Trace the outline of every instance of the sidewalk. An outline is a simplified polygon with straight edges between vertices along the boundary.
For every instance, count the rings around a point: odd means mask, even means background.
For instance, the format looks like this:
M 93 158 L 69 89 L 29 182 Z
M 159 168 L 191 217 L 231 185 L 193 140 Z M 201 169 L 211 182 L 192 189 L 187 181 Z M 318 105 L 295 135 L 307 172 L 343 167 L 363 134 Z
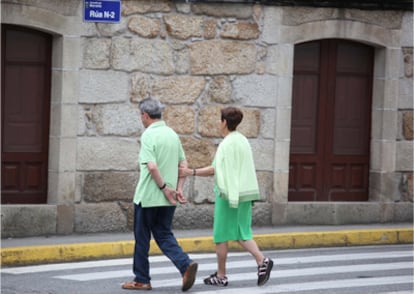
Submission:
M 83 261 L 97 259 L 120 258 L 132 258 L 134 243 L 133 233 L 115 233 L 77 234 L 61 236 L 17 238 L 1 239 L 1 266 L 14 266 L 60 262 Z M 304 248 L 315 247 L 350 246 L 365 245 L 408 244 L 413 244 L 413 223 L 408 223 L 395 224 L 346 225 L 330 226 L 295 226 L 257 227 L 253 228 L 254 237 L 259 246 L 263 250 Z M 215 252 L 211 229 L 201 230 L 175 230 L 174 233 L 184 251 L 191 253 L 202 252 Z M 150 254 L 153 255 L 162 253 L 152 239 Z M 241 249 L 238 244 L 231 242 L 229 246 L 231 250 L 236 251 Z

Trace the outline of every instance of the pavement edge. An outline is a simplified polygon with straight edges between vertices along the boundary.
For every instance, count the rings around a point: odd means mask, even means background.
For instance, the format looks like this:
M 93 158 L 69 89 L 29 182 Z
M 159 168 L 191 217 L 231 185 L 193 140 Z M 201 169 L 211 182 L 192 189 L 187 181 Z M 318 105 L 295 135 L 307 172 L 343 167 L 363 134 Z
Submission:
M 389 228 L 386 229 L 346 230 L 332 231 L 310 232 L 276 233 L 272 234 L 259 234 L 254 237 L 259 247 L 263 250 L 288 249 L 318 247 L 332 247 L 366 245 L 409 244 L 413 244 L 413 228 Z M 1 267 L 19 266 L 51 263 L 81 261 L 116 258 L 125 258 L 132 257 L 134 248 L 134 241 L 117 241 L 115 242 L 104 242 L 50 245 L 1 248 Z M 179 238 L 178 241 L 185 252 L 192 253 L 198 253 L 215 252 L 215 248 L 212 237 L 194 237 L 192 238 Z M 160 250 L 152 239 L 150 249 L 150 255 L 155 255 L 162 254 Z M 238 243 L 230 241 L 229 246 L 230 250 L 239 251 L 242 249 Z

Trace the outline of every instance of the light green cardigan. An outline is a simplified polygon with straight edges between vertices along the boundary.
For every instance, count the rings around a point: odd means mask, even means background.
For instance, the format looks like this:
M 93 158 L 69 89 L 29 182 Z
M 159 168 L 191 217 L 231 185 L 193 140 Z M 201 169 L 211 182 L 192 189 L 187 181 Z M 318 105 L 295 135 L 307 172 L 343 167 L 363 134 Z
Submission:
M 223 141 L 219 144 L 213 164 L 215 169 L 215 179 L 217 187 L 221 197 L 227 199 L 229 202 L 230 207 L 237 208 L 240 201 L 241 202 L 259 200 L 260 196 L 256 174 L 251 147 L 246 137 L 237 131 L 233 131 L 226 136 Z

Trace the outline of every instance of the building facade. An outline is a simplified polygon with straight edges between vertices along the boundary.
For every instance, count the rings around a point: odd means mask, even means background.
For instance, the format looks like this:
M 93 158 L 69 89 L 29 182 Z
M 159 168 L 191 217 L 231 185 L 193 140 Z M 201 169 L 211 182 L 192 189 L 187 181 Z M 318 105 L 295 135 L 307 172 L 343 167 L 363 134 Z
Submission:
M 215 3 L 208 1 L 130 0 L 121 2 L 121 19 L 116 23 L 84 21 L 85 3 L 103 1 L 1 0 L 2 20 L 2 237 L 119 231 L 131 231 L 133 210 L 132 199 L 139 174 L 137 161 L 143 127 L 140 121 L 138 102 L 147 97 L 157 98 L 167 105 L 163 118 L 180 135 L 191 167 L 210 165 L 221 138 L 216 126 L 221 107 L 232 105 L 241 107 L 245 117 L 240 128 L 252 145 L 262 198 L 254 207 L 254 224 L 258 226 L 309 224 L 316 225 L 409 222 L 413 221 L 413 10 L 406 7 L 326 7 L 295 5 L 277 5 L 284 1 L 247 1 Z M 212 228 L 214 204 L 213 178 L 187 178 L 185 189 L 190 203 L 178 207 L 174 224 L 176 229 Z

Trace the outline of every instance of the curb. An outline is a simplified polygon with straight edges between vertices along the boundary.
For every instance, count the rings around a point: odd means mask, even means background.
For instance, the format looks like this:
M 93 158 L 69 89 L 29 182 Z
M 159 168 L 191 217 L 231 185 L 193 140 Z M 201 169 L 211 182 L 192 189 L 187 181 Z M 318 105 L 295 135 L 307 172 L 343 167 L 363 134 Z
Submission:
M 254 238 L 261 250 L 290 249 L 321 247 L 359 246 L 366 245 L 412 244 L 413 244 L 413 228 L 390 228 L 387 229 L 347 230 L 333 231 L 284 233 L 266 234 L 257 234 Z M 118 241 L 114 242 L 85 243 L 54 245 L 1 248 L 1 266 L 4 267 L 66 262 L 116 258 L 132 258 L 134 247 L 134 241 Z M 212 237 L 196 237 L 194 238 L 178 238 L 177 240 L 185 252 L 192 253 L 200 253 L 215 252 L 215 247 Z M 157 255 L 162 253 L 153 240 L 151 240 L 150 255 Z M 240 251 L 242 248 L 237 242 L 229 242 L 229 249 L 233 251 Z

